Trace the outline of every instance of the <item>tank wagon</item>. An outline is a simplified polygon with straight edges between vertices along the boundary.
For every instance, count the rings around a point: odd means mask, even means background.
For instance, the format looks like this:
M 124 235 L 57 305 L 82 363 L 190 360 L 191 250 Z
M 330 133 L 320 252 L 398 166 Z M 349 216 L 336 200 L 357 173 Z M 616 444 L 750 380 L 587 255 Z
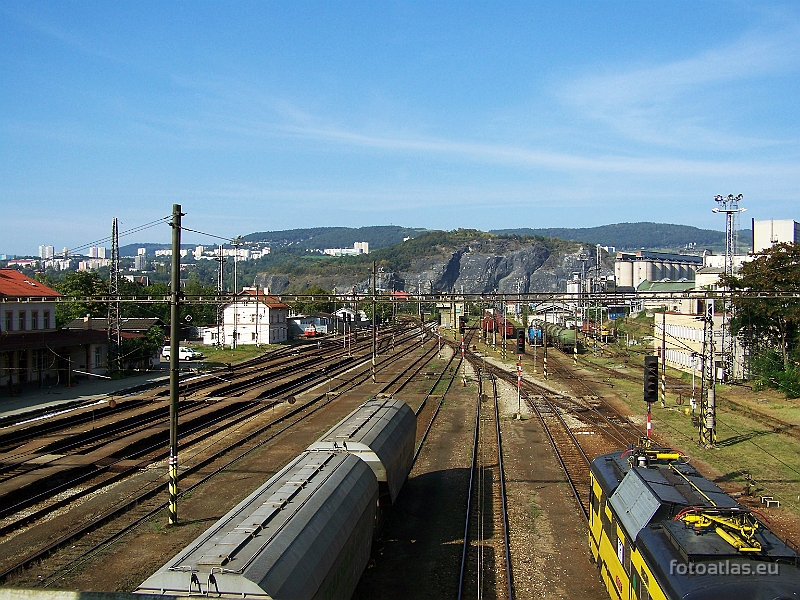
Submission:
M 541 321 L 536 321 L 533 326 L 544 331 L 545 343 L 549 346 L 553 346 L 565 352 L 572 353 L 577 342 L 576 330 L 564 327 L 564 326 L 552 323 L 545 323 Z M 578 351 L 581 349 L 579 344 Z
M 414 447 L 416 436 L 416 418 L 413 411 L 404 401 L 391 398 L 374 398 L 358 407 L 333 427 L 309 447 L 308 451 L 337 452 L 347 452 L 355 455 L 365 461 L 376 475 L 380 488 L 381 498 L 393 504 L 413 465 Z
M 589 545 L 611 599 L 708 600 L 715 598 L 747 598 L 753 600 L 796 598 L 800 595 L 800 559 L 795 546 L 781 540 L 748 508 L 739 504 L 715 484 L 703 476 L 674 451 L 654 448 L 644 444 L 630 452 L 601 455 L 592 462 L 590 472 L 590 502 Z
M 306 452 L 296 458 L 139 586 L 136 592 L 145 594 L 200 595 L 227 598 L 350 598 L 369 558 L 378 497 L 378 485 L 374 473 L 364 461 L 345 453 Z
M 268 481 L 244 500 L 138 587 L 136 593 L 168 595 L 199 595 L 225 598 L 258 599 L 350 598 L 369 559 L 380 503 L 394 502 L 412 466 L 416 427 L 415 414 L 403 401 L 390 398 L 373 398 L 354 410 Z

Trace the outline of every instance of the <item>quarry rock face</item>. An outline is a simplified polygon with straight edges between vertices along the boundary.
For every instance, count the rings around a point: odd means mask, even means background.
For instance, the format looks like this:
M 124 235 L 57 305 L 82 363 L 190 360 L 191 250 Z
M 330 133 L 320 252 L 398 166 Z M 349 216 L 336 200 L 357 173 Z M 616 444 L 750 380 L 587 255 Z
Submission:
M 495 291 L 507 293 L 531 291 L 530 284 L 531 277 L 545 262 L 551 254 L 543 245 L 537 243 L 521 244 L 506 240 L 472 244 L 459 249 L 452 253 L 445 262 L 435 262 L 429 259 L 413 264 L 410 270 L 400 274 L 400 279 L 405 280 L 405 291 L 415 291 L 421 280 L 423 292 L 437 291 L 472 293 L 490 293 Z
M 448 292 L 473 294 L 506 293 L 565 292 L 568 280 L 576 273 L 596 267 L 593 258 L 582 262 L 581 254 L 591 256 L 590 248 L 583 248 L 577 245 L 567 251 L 552 252 L 540 242 L 502 238 L 469 243 L 443 256 L 422 257 L 413 261 L 409 269 L 401 272 L 378 272 L 377 290 L 428 294 L 438 292 Z M 255 285 L 269 289 L 270 293 L 280 294 L 290 286 L 301 289 L 305 283 L 321 283 L 328 289 L 335 287 L 338 292 L 353 290 L 357 293 L 370 293 L 371 279 L 356 281 L 351 278 L 327 276 L 324 282 L 295 281 L 283 275 L 258 274 Z M 614 271 L 603 266 L 601 274 L 610 274 Z
M 260 273 L 255 277 L 253 285 L 263 290 L 268 294 L 282 294 L 289 286 L 290 282 L 288 277 L 284 275 L 275 275 L 264 273 Z

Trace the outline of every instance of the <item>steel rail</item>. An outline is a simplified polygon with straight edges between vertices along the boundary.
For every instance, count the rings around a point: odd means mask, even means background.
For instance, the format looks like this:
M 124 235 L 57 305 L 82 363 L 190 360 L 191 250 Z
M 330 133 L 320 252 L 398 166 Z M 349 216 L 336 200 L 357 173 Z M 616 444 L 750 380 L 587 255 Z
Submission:
M 273 433 L 268 437 L 205 476 L 180 493 L 179 496 L 186 494 L 233 464 L 303 420 L 334 401 L 343 391 L 334 396 L 327 392 L 291 410 L 212 455 L 183 470 L 183 477 L 195 473 L 236 448 L 249 442 L 273 427 L 310 408 L 306 414 Z M 162 482 L 125 503 L 97 517 L 93 522 L 67 534 L 0 573 L 0 581 L 36 562 L 42 560 L 64 546 L 114 520 L 139 504 L 152 498 L 165 490 L 168 482 Z M 45 585 L 57 575 L 84 558 L 104 547 L 168 506 L 166 502 L 161 502 L 148 513 L 97 543 L 80 555 L 39 581 L 37 585 Z M 360 372 L 350 379 L 340 383 L 333 389 L 338 390 L 345 387 L 350 389 L 366 381 L 370 376 L 368 372 Z M 417 349 L 416 334 L 411 334 L 407 348 L 401 356 L 412 352 Z M 396 356 L 380 362 L 381 369 L 394 362 Z M 324 399 L 317 407 L 312 406 Z
M 526 393 L 524 393 L 524 398 L 531 409 L 535 412 L 549 441 L 561 468 L 566 478 L 568 484 L 585 520 L 588 522 L 589 516 L 582 502 L 574 481 L 570 475 L 553 435 L 543 416 L 540 411 L 530 399 Z
M 238 456 L 213 471 L 181 492 L 179 497 L 189 493 L 221 472 L 263 445 L 273 440 L 279 435 L 332 402 L 342 391 L 334 397 L 330 397 L 328 393 L 292 411 L 295 414 L 323 397 L 326 400 L 295 421 L 285 426 Z M 70 567 L 101 549 L 155 515 L 166 507 L 168 503 L 164 502 L 126 526 L 85 551 L 66 565 L 37 582 L 37 586 L 43 584 L 47 587 L 57 574 L 65 572 Z M 349 385 L 351 390 L 356 379 L 340 383 L 336 389 Z M 216 457 L 211 457 L 198 466 L 191 469 L 196 470 L 209 464 Z M 363 383 L 370 377 L 370 373 L 361 373 L 358 383 Z M 414 335 L 407 352 L 416 350 L 416 336 Z M 284 415 L 272 423 L 282 422 L 290 415 Z M 167 484 L 165 483 L 160 486 L 159 493 L 165 489 Z M 0 582 L 5 576 L 4 572 L 0 576 Z M 261 429 L 265 430 L 270 428 L 271 424 Z
M 510 530 L 508 516 L 508 506 L 506 490 L 505 471 L 503 459 L 502 442 L 502 437 L 500 423 L 500 415 L 496 380 L 493 376 L 492 378 L 495 412 L 495 418 L 498 454 L 499 476 L 500 482 L 504 535 L 505 560 L 506 564 L 506 578 L 509 600 L 514 600 L 515 594 L 511 559 L 510 536 Z
M 418 457 L 444 401 L 444 399 L 458 375 L 458 371 L 461 365 L 460 361 L 462 360 L 459 355 L 459 366 L 452 370 L 450 379 L 444 391 L 440 396 L 439 401 L 418 445 L 416 449 L 412 461 L 413 465 Z M 420 405 L 415 412 L 418 417 L 433 392 L 439 384 L 447 368 L 451 366 L 458 353 L 453 352 L 448 363 L 442 370 L 433 386 L 432 386 Z
M 463 600 L 463 589 L 466 573 L 466 565 L 469 546 L 469 527 L 471 519 L 472 505 L 472 494 L 477 463 L 478 446 L 480 427 L 481 402 L 482 392 L 482 381 L 478 377 L 478 395 L 476 405 L 476 411 L 473 442 L 472 457 L 468 490 L 464 533 L 457 599 Z

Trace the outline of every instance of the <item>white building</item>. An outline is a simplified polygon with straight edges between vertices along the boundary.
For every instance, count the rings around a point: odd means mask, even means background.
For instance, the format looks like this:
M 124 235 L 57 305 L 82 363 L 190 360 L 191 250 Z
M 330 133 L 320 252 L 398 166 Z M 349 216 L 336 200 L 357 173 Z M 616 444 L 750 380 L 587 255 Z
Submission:
M 97 270 L 102 267 L 108 267 L 110 264 L 110 259 L 102 258 L 95 258 L 82 261 L 78 262 L 78 270 L 83 271 L 92 271 Z
M 753 238 L 753 254 L 758 253 L 779 243 L 796 243 L 800 242 L 800 223 L 793 220 L 771 220 L 757 221 L 753 218 L 752 222 Z
M 345 256 L 367 254 L 369 253 L 369 242 L 355 242 L 353 248 L 331 248 L 322 250 L 324 254 L 332 256 Z
M 258 288 L 245 287 L 235 302 L 225 305 L 223 312 L 223 339 L 222 344 L 228 346 L 274 344 L 288 341 L 288 319 L 289 306 L 273 296 L 268 295 Z M 217 329 L 209 326 L 202 331 L 203 344 L 218 345 L 220 341 L 217 336 Z
M 54 257 L 54 246 L 50 245 L 39 245 L 39 257 L 43 259 L 50 259 Z
M 138 253 L 134 258 L 134 262 L 133 269 L 139 271 L 144 271 L 147 267 L 147 259 L 146 254 L 142 253 Z
M 667 366 L 689 373 L 693 371 L 699 376 L 701 372 L 704 335 L 704 324 L 700 314 L 683 314 L 668 312 L 664 314 L 655 314 L 654 325 L 653 353 L 660 357 L 664 346 L 664 359 Z M 731 378 L 723 372 L 723 336 L 730 334 L 723 330 L 724 316 L 718 312 L 713 319 L 713 330 L 715 350 L 715 374 L 718 380 Z M 733 378 L 742 379 L 743 354 L 737 339 L 733 342 Z

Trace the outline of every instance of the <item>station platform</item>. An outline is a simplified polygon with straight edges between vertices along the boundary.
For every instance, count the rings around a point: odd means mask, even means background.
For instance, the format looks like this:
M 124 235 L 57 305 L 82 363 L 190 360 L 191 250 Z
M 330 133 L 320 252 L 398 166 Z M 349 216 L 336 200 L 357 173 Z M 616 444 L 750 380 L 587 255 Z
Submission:
M 150 386 L 168 382 L 169 376 L 165 370 L 148 372 L 115 380 L 96 378 L 78 379 L 75 385 L 69 387 L 65 385 L 39 387 L 37 382 L 15 387 L 15 395 L 11 396 L 8 392 L 0 392 L 0 425 L 4 421 L 12 420 L 20 415 L 65 409 L 91 401 L 109 400 L 113 396 L 119 396 L 145 389 Z

